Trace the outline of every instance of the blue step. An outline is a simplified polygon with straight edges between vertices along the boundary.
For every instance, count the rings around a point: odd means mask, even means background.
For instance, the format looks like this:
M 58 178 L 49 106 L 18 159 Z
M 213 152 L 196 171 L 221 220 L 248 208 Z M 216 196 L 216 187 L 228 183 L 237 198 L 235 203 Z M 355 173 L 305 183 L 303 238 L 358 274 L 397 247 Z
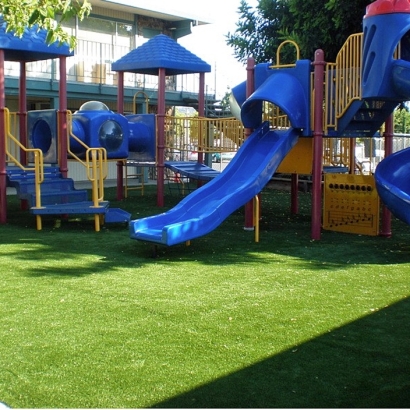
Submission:
M 8 166 L 6 169 L 6 176 L 9 186 L 16 186 L 12 184 L 14 184 L 25 181 L 34 181 L 35 177 L 34 171 L 26 171 L 16 166 Z M 44 179 L 61 178 L 61 173 L 58 167 L 49 166 L 51 167 L 44 167 Z
M 85 190 L 76 190 L 74 186 L 74 181 L 70 178 L 57 178 L 54 174 L 49 178 L 44 180 L 40 185 L 41 199 L 41 204 L 46 205 L 64 203 L 80 202 L 88 200 L 88 192 Z M 35 206 L 36 202 L 36 187 L 34 182 L 34 178 L 28 176 L 21 179 L 16 178 L 12 179 L 11 185 L 15 187 L 19 199 L 30 201 L 29 202 L 31 206 Z
M 338 136 L 363 137 L 373 137 L 381 127 L 397 105 L 397 102 L 393 101 L 371 100 L 358 100 L 353 101 L 343 116 L 338 121 Z
M 88 200 L 88 194 L 87 190 L 79 190 L 75 189 L 74 182 L 71 178 L 62 178 L 61 173 L 57 167 L 48 167 L 44 169 L 44 181 L 40 184 L 41 202 L 41 207 L 36 208 L 36 196 L 35 175 L 33 171 L 24 171 L 17 167 L 7 167 L 7 185 L 15 188 L 19 199 L 26 200 L 30 203 L 30 212 L 35 215 L 58 215 L 81 214 L 103 214 L 106 223 L 128 223 L 131 218 L 131 214 L 118 208 L 109 208 L 109 201 L 101 201 L 96 208 L 93 202 Z
M 100 202 L 99 206 L 95 207 L 93 201 L 81 201 L 83 202 L 68 203 L 48 205 L 40 208 L 31 207 L 30 212 L 35 215 L 45 215 L 74 214 L 105 214 L 109 206 L 109 201 L 104 201 Z
M 60 191 L 57 190 L 53 191 L 41 192 L 41 205 L 43 206 L 48 205 L 63 204 L 79 202 L 83 202 L 88 200 L 88 195 L 87 191 L 83 190 L 65 191 Z M 31 193 L 33 194 L 29 194 L 27 198 L 21 196 L 20 199 L 27 199 L 31 206 L 35 206 L 36 202 L 36 197 L 35 193 Z
M 129 223 L 129 222 L 131 218 L 131 214 L 119 208 L 108 208 L 105 214 L 105 222 L 108 223 Z

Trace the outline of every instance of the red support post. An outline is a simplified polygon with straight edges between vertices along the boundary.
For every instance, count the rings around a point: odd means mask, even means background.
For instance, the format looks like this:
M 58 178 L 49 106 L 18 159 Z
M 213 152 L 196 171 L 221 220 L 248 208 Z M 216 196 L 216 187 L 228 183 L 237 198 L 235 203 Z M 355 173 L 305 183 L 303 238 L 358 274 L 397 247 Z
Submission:
M 162 207 L 164 206 L 164 160 L 165 138 L 165 72 L 165 68 L 159 68 L 158 89 L 158 103 L 157 126 L 157 133 L 158 137 L 157 142 L 157 206 Z
M 27 124 L 27 95 L 26 72 L 26 62 L 20 62 L 19 94 L 19 110 L 18 114 L 19 126 L 19 140 L 22 145 L 27 148 L 28 147 Z M 22 147 L 20 150 L 20 161 L 25 167 L 28 163 L 27 153 Z M 28 210 L 29 206 L 27 200 L 24 199 L 20 201 L 20 205 L 22 210 Z
M 250 57 L 247 61 L 247 65 L 246 70 L 247 70 L 246 93 L 246 98 L 248 98 L 255 90 L 254 78 L 255 62 L 254 58 Z M 245 223 L 244 230 L 254 230 L 254 213 L 253 209 L 254 205 L 253 200 L 251 200 L 245 204 Z M 254 129 L 246 128 L 245 127 L 244 134 L 246 140 L 251 134 Z
M 68 162 L 67 153 L 68 147 L 67 112 L 67 87 L 66 64 L 66 56 L 60 56 L 60 70 L 59 93 L 59 135 L 58 139 L 59 143 L 60 151 L 59 161 L 60 171 L 63 177 L 63 178 L 67 178 L 68 170 Z
M 0 223 L 4 225 L 7 221 L 7 198 L 6 165 L 6 153 L 5 149 L 6 145 L 5 124 L 5 80 L 4 71 L 5 57 L 4 50 L 0 48 Z
M 117 111 L 120 115 L 124 113 L 124 72 L 119 70 L 118 75 L 117 100 Z M 124 165 L 123 161 L 117 161 L 117 188 L 116 192 L 117 200 L 123 200 L 123 188 L 124 184 L 123 179 L 123 171 Z
M 384 134 L 385 142 L 385 157 L 391 155 L 393 151 L 393 135 L 394 125 L 393 121 L 394 119 L 393 114 L 388 117 L 385 123 L 385 130 Z M 391 237 L 392 233 L 391 228 L 391 213 L 383 203 L 382 207 L 382 211 L 381 215 L 382 221 L 382 225 L 381 230 L 379 235 L 385 237 Z
M 349 160 L 349 173 L 351 174 L 355 174 L 356 162 L 356 138 L 351 138 L 349 142 L 350 157 Z
M 26 80 L 26 66 L 25 62 L 20 62 L 20 67 L 19 90 L 19 111 L 18 115 L 19 119 L 19 139 L 21 143 L 24 147 L 28 147 L 27 128 L 26 122 L 27 118 L 27 94 L 26 87 L 27 89 Z M 23 165 L 27 165 L 27 154 L 25 150 L 21 149 L 20 152 L 20 161 Z
M 324 71 L 325 63 L 323 50 L 318 49 L 315 53 L 315 59 L 313 63 L 314 67 L 314 119 L 313 142 L 313 161 L 312 184 L 312 210 L 311 216 L 312 220 L 311 233 L 311 238 L 314 240 L 320 240 L 321 234 L 322 197 L 322 179 L 323 157 L 323 115 L 324 79 Z
M 199 90 L 198 111 L 198 117 L 201 118 L 205 117 L 205 73 L 200 73 L 199 78 Z M 204 163 L 204 155 L 202 150 L 198 150 L 198 160 L 196 160 L 200 163 Z M 198 180 L 197 182 L 197 186 L 198 188 L 202 186 L 204 184 L 203 181 Z M 208 133 L 208 126 L 206 132 Z

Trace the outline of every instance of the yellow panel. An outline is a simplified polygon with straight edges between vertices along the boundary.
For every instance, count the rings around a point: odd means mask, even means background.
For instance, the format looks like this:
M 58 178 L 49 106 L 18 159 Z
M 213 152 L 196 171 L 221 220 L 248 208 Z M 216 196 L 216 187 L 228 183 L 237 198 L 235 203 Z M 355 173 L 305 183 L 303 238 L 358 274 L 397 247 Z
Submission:
M 312 174 L 313 150 L 313 138 L 300 138 L 297 143 L 288 154 L 281 163 L 276 172 L 282 173 Z
M 379 198 L 375 186 L 374 176 L 370 175 L 330 174 L 325 174 L 324 183 L 323 228 L 328 230 L 374 236 L 378 234 L 379 220 Z

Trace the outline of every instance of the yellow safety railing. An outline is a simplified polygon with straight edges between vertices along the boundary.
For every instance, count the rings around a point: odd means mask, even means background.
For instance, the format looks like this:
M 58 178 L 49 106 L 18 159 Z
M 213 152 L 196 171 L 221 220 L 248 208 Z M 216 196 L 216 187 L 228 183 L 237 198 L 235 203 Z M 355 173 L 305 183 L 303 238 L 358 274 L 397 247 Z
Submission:
M 289 128 L 291 124 L 287 115 L 277 106 L 271 103 L 265 101 L 263 105 L 263 121 L 269 121 L 271 128 L 280 129 Z
M 276 54 L 276 64 L 269 66 L 270 69 L 285 68 L 296 67 L 296 61 L 300 59 L 300 51 L 299 47 L 297 43 L 291 40 L 286 40 L 281 43 L 278 48 Z M 271 127 L 281 129 L 290 127 L 290 122 L 287 115 L 277 106 L 271 103 L 264 102 L 263 109 L 263 121 L 269 121 Z M 285 64 L 281 63 L 281 52 L 284 46 L 289 45 L 295 47 L 295 63 Z
M 100 207 L 100 202 L 104 201 L 104 181 L 108 175 L 107 156 L 106 149 L 101 147 L 97 148 L 90 148 L 72 132 L 72 113 L 68 110 L 68 116 L 67 151 L 70 156 L 85 167 L 87 178 L 92 183 L 92 197 L 93 207 Z M 84 148 L 85 152 L 85 158 L 83 159 L 73 152 L 71 148 L 71 139 L 74 140 Z M 95 230 L 100 231 L 100 216 L 96 213 L 94 217 L 95 223 Z
M 7 108 L 4 108 L 6 144 L 6 160 L 8 163 L 12 163 L 24 171 L 34 171 L 35 179 L 35 193 L 36 197 L 35 208 L 41 208 L 41 184 L 44 180 L 44 169 L 43 154 L 40 149 L 30 148 L 25 147 L 11 132 L 11 118 L 14 118 L 14 125 L 13 129 L 17 129 L 17 117 L 15 113 L 11 113 Z M 25 151 L 28 154 L 32 154 L 33 162 L 32 166 L 22 164 L 19 158 L 19 150 Z M 36 220 L 37 230 L 42 230 L 42 225 L 41 216 L 36 214 Z
M 145 100 L 145 108 L 146 112 L 144 113 L 148 114 L 149 108 L 149 96 L 144 91 L 140 90 L 135 93 L 133 97 L 133 114 L 136 114 L 136 102 L 137 96 L 141 94 L 144 96 Z
M 325 134 L 329 133 L 328 132 L 329 128 L 335 129 L 337 124 L 336 107 L 336 80 L 335 76 L 336 70 L 336 63 L 327 63 L 325 68 L 324 91 L 325 92 L 324 99 L 325 102 L 324 107 L 324 116 L 323 121 Z M 312 92 L 311 117 L 311 122 L 313 125 L 314 109 L 314 93 L 312 88 Z M 313 89 L 313 72 L 312 75 L 312 79 L 311 83 Z
M 343 116 L 347 109 L 354 100 L 360 100 L 362 96 L 361 76 L 362 60 L 363 33 L 350 35 L 337 55 L 335 66 L 335 115 L 337 119 Z
M 351 138 L 323 138 L 323 166 L 343 166 L 348 167 L 350 166 L 351 146 Z
M 297 64 L 293 63 L 289 64 L 282 64 L 280 61 L 280 54 L 283 47 L 288 44 L 294 46 L 296 54 L 296 58 L 295 61 L 299 60 L 300 58 L 300 51 L 299 47 L 297 43 L 291 40 L 287 40 L 283 42 L 279 45 L 279 46 L 276 53 L 276 64 L 269 67 L 272 68 L 276 68 L 293 67 Z
M 214 119 L 198 117 L 179 117 L 167 116 L 165 119 L 165 160 L 188 160 L 192 159 L 192 152 L 214 153 L 235 151 L 244 143 L 244 129 L 242 123 L 235 118 L 226 118 Z

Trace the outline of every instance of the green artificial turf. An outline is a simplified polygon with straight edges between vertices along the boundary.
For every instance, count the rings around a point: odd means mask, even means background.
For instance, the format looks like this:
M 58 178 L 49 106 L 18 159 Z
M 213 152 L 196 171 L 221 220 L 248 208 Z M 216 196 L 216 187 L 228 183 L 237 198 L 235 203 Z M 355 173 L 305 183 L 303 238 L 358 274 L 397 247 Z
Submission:
M 392 239 L 323 231 L 321 241 L 310 240 L 310 193 L 300 193 L 300 213 L 291 216 L 289 193 L 266 188 L 262 194 L 262 215 L 259 244 L 254 242 L 253 233 L 243 230 L 243 209 L 237 211 L 212 233 L 192 241 L 190 246 L 159 247 L 154 259 L 151 245 L 131 240 L 125 225 L 107 225 L 95 233 L 93 219 L 69 219 L 43 218 L 43 231 L 36 231 L 34 217 L 21 209 L 15 197 L 8 196 L 8 224 L 0 226 L 0 400 L 12 407 L 48 408 L 225 407 L 410 407 L 410 228 L 394 218 Z M 115 189 L 106 190 L 112 205 L 130 211 L 133 219 L 165 211 L 156 207 L 155 186 L 148 186 L 143 197 L 137 191 L 120 204 L 114 200 Z M 167 195 L 166 207 L 176 204 L 180 198 Z

